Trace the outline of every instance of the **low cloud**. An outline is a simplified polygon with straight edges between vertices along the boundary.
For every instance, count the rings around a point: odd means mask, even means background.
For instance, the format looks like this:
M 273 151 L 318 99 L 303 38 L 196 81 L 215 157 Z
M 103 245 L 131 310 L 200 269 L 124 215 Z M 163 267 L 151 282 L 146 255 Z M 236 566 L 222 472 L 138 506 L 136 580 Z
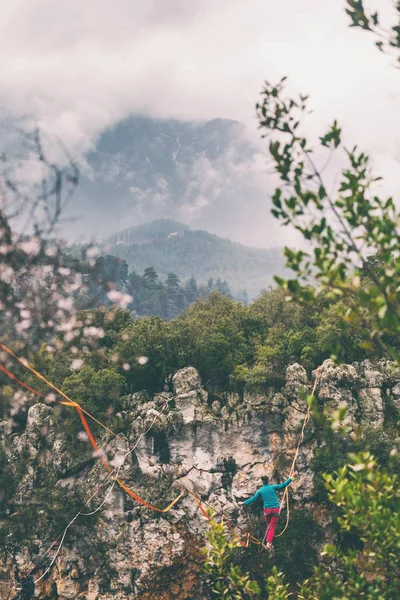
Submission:
M 0 102 L 9 113 L 18 117 L 29 115 L 46 130 L 60 137 L 68 148 L 88 148 L 103 129 L 130 114 L 137 113 L 163 118 L 208 119 L 217 116 L 242 120 L 255 129 L 254 106 L 264 79 L 290 75 L 294 88 L 313 94 L 320 120 L 338 114 L 346 120 L 353 120 L 358 131 L 372 128 L 369 139 L 378 144 L 389 131 L 391 117 L 395 117 L 399 88 L 397 73 L 390 68 L 389 61 L 374 49 L 371 37 L 349 28 L 343 1 L 317 0 L 289 0 L 279 3 L 272 0 L 200 0 L 191 3 L 184 0 L 147 0 L 84 0 L 13 0 L 3 10 L 0 43 L 0 64 L 2 75 Z M 377 116 L 380 129 L 378 140 L 373 123 Z
M 388 58 L 375 50 L 372 36 L 350 28 L 344 9 L 344 0 L 284 0 L 198 0 L 192 3 L 185 0 L 113 0 L 13 0 L 3 6 L 0 42 L 0 67 L 2 74 L 0 105 L 5 118 L 22 119 L 40 127 L 54 142 L 54 147 L 81 157 L 92 148 L 103 130 L 132 114 L 161 118 L 205 120 L 218 116 L 243 121 L 252 140 L 259 137 L 254 109 L 264 78 L 274 80 L 289 74 L 291 90 L 311 94 L 311 103 L 315 110 L 308 123 L 308 132 L 316 138 L 336 116 L 344 126 L 349 147 L 357 142 L 373 155 L 375 164 L 387 173 L 397 192 L 400 132 L 400 118 L 398 109 L 400 77 Z M 258 154 L 239 164 L 229 154 L 215 164 L 202 159 L 191 165 L 184 203 L 175 205 L 161 179 L 155 189 L 131 191 L 138 201 L 136 212 L 142 218 L 153 208 L 167 206 L 176 217 L 247 242 L 261 243 L 263 226 L 269 210 L 265 198 L 270 191 L 263 154 Z M 273 244 L 278 236 L 272 226 L 268 234 Z M 238 190 L 238 194 L 225 193 L 227 187 Z M 391 2 L 387 0 L 384 7 L 390 13 Z

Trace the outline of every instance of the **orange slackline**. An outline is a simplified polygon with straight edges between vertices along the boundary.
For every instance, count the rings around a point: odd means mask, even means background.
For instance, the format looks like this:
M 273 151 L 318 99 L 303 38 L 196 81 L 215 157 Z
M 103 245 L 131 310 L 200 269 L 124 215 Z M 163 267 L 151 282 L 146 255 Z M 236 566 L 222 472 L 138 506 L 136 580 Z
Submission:
M 114 435 L 107 427 L 82 408 L 79 404 L 72 400 L 65 394 L 48 381 L 48 380 L 27 363 L 18 357 L 8 348 L 4 344 L 0 344 L 0 348 L 4 350 L 19 361 L 23 366 L 32 372 L 58 393 L 66 398 L 67 402 L 61 401 L 59 402 L 64 405 L 74 407 L 77 411 L 89 439 L 95 451 L 99 451 L 99 448 L 92 433 L 85 417 L 84 413 L 105 429 Z M 116 481 L 121 488 L 139 503 L 156 512 L 165 513 L 169 511 L 181 498 L 185 494 L 183 492 L 169 505 L 164 509 L 160 509 L 151 505 L 141 498 L 121 481 L 117 477 Z M 24 384 L 14 376 L 4 366 L 1 370 L 33 393 L 42 397 L 45 395 Z M 109 472 L 113 470 L 102 456 L 100 456 L 102 463 Z
M 0 364 L 0 371 L 4 372 L 9 378 L 17 382 L 18 383 L 23 387 L 33 393 L 38 395 L 43 398 L 45 398 L 45 395 L 32 389 L 32 388 L 20 380 L 3 366 L 3 365 Z
M 52 543 L 37 564 L 33 566 L 27 575 L 31 574 L 38 567 L 40 563 L 57 543 L 61 538 L 61 540 L 56 553 L 51 561 L 49 566 L 44 572 L 34 583 L 36 584 L 44 578 L 51 568 L 55 561 L 60 551 L 68 529 L 76 520 L 80 515 L 85 516 L 88 514 L 81 512 L 99 492 L 103 488 L 110 476 L 114 474 L 112 472 L 108 474 L 106 479 L 97 488 L 84 505 L 70 521 L 64 530 Z M 137 447 L 138 443 L 143 436 L 152 429 L 156 420 L 158 415 L 156 415 L 152 420 L 150 425 L 147 429 L 143 430 L 136 443 L 129 452 L 124 455 L 123 460 Z M 116 480 L 116 476 L 110 490 L 107 494 L 105 499 L 107 499 L 114 486 Z M 160 413 L 168 406 L 169 401 L 167 400 L 161 408 Z M 103 499 L 103 503 L 91 514 L 101 509 L 105 502 Z M 117 472 L 117 476 L 122 464 L 122 462 L 119 466 L 114 468 Z
M 4 345 L 0 343 L 0 347 L 14 357 L 25 367 L 44 381 L 53 389 L 69 400 L 65 401 L 59 401 L 62 405 L 74 407 L 76 409 L 93 448 L 97 452 L 100 450 L 86 419 L 84 413 L 108 430 L 105 426 L 86 411 L 76 402 L 72 400 L 52 384 L 33 368 L 18 357 L 9 349 Z M 210 518 L 203 506 L 200 499 L 190 490 L 186 488 L 181 484 L 177 482 L 177 485 L 183 489 L 180 495 L 168 506 L 164 509 L 160 509 L 151 505 L 141 498 L 129 488 L 117 477 L 116 481 L 122 489 L 138 502 L 156 512 L 165 513 L 172 509 L 175 504 L 182 498 L 185 493 L 189 493 L 194 498 L 204 516 L 208 521 Z M 225 519 L 229 528 L 233 535 L 243 547 L 248 547 L 249 540 L 258 545 L 263 545 L 262 542 L 244 530 L 238 525 L 233 525 L 231 520 L 227 519 L 225 515 L 213 509 L 215 513 Z M 0 365 L 1 370 L 11 378 L 33 393 L 45 399 L 45 395 L 26 385 L 9 371 Z M 107 470 L 110 474 L 113 470 L 100 453 L 100 459 Z M 234 530 L 234 526 L 238 528 L 247 539 L 244 543 Z
M 213 512 L 218 515 L 224 520 L 225 520 L 233 536 L 239 543 L 243 547 L 248 547 L 250 541 L 255 544 L 264 546 L 263 542 L 248 532 L 244 530 L 240 525 L 234 524 L 232 520 L 228 519 L 224 514 L 211 507 L 208 508 L 212 508 Z M 211 520 L 210 516 L 205 509 L 204 506 L 208 506 L 207 504 L 203 504 L 196 494 L 178 482 L 177 481 L 177 485 L 183 488 L 187 493 L 193 497 L 203 515 L 207 520 Z M 234 527 L 240 530 L 243 536 L 247 538 L 245 543 L 234 531 Z
M 84 415 L 85 414 L 94 421 L 114 436 L 116 435 L 102 423 L 84 409 L 77 403 L 71 399 L 26 362 L 21 359 L 11 350 L 5 345 L 0 343 L 0 348 L 12 356 L 27 369 L 33 373 L 50 387 L 68 401 L 59 401 L 64 405 L 74 407 L 77 411 L 89 439 L 95 451 L 100 450 Z M 177 483 L 183 490 L 181 494 L 165 509 L 160 509 L 151 505 L 137 495 L 118 478 L 115 480 L 121 488 L 139 503 L 154 511 L 161 513 L 167 513 L 180 500 L 185 493 L 189 493 L 195 500 L 204 517 L 208 520 L 211 520 L 206 510 L 204 509 L 200 499 L 190 490 L 181 484 Z M 224 514 L 213 509 L 215 513 L 219 515 L 226 520 L 228 526 L 234 536 L 243 547 L 248 547 L 249 541 L 258 545 L 265 546 L 259 539 L 246 532 L 240 526 L 234 525 L 247 537 L 246 542 L 243 542 L 235 532 L 231 520 L 227 519 Z M 311 417 L 311 410 L 309 406 L 303 424 L 299 441 L 292 464 L 289 476 L 290 478 L 293 474 L 301 445 L 304 440 L 305 429 Z M 4 367 L 0 364 L 0 369 L 11 378 L 30 391 L 43 398 L 46 396 L 26 385 Z M 281 510 L 286 500 L 287 510 L 287 518 L 284 530 L 274 537 L 280 537 L 286 530 L 289 523 L 290 515 L 288 487 L 285 490 L 284 497 L 281 503 Z M 101 461 L 109 473 L 113 471 L 105 459 L 100 455 Z M 320 366 L 318 367 L 315 381 L 312 393 L 313 396 L 317 386 Z
M 6 346 L 0 342 L 0 348 L 2 349 L 15 359 L 23 366 L 34 374 L 43 381 L 50 387 L 74 406 L 78 404 L 71 400 L 65 393 L 60 390 L 50 382 L 42 375 L 31 366 L 24 360 L 20 358 L 10 349 Z M 91 414 L 81 407 L 82 411 L 94 421 L 112 435 L 115 436 L 115 435 L 111 430 L 98 420 Z M 40 393 L 36 392 L 37 394 L 42 396 Z

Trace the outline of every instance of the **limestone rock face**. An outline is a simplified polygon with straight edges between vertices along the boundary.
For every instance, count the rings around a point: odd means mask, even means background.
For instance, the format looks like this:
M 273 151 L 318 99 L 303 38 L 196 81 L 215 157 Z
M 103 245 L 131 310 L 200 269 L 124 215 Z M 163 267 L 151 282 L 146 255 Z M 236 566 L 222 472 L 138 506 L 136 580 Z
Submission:
M 354 366 L 350 365 L 337 365 L 331 360 L 326 360 L 321 366 L 318 373 L 318 396 L 320 400 L 327 404 L 333 409 L 337 409 L 345 407 L 353 414 L 355 410 L 355 404 L 352 393 L 356 388 L 358 380 L 357 372 Z M 317 376 L 316 372 L 313 376 Z
M 174 375 L 172 380 L 174 388 L 175 395 L 185 394 L 192 391 L 201 389 L 202 385 L 198 371 L 192 367 L 187 367 L 180 370 Z
M 203 416 L 201 409 L 201 405 L 207 401 L 208 395 L 206 391 L 202 389 L 201 381 L 198 371 L 192 367 L 186 367 L 177 372 L 172 379 L 175 395 L 175 400 L 176 408 L 181 412 L 183 421 L 186 424 L 194 423 Z
M 44 404 L 38 403 L 40 404 L 36 404 L 29 408 L 28 412 L 27 421 L 27 426 L 30 427 L 35 426 L 40 427 L 45 425 L 50 419 L 52 415 L 53 411 L 50 407 Z
M 288 366 L 286 370 L 285 379 L 286 380 L 285 389 L 288 392 L 297 393 L 306 390 L 309 385 L 309 382 L 306 370 L 299 363 L 295 363 Z
M 396 383 L 393 387 L 391 391 L 393 404 L 399 413 L 400 416 L 400 383 Z
M 36 502 L 39 496 L 44 507 L 37 514 L 40 523 L 30 539 L 31 546 L 11 545 L 0 565 L 0 596 L 6 598 L 12 582 L 13 565 L 17 564 L 21 570 L 31 568 L 46 551 L 60 530 L 49 526 L 63 497 L 63 524 L 73 518 L 78 505 L 83 511 L 67 532 L 63 545 L 51 571 L 37 586 L 38 600 L 155 600 L 205 600 L 210 597 L 201 573 L 201 553 L 207 524 L 189 490 L 208 505 L 247 526 L 246 517 L 237 504 L 257 491 L 263 475 L 281 479 L 286 478 L 299 440 L 299 432 L 307 410 L 305 398 L 312 390 L 316 374 L 309 378 L 302 365 L 294 364 L 287 368 L 283 387 L 256 392 L 230 393 L 209 400 L 196 369 L 188 367 L 177 372 L 172 379 L 174 393 L 160 393 L 151 398 L 146 392 L 136 393 L 121 400 L 122 410 L 117 416 L 117 437 L 97 437 L 101 453 L 93 455 L 92 448 L 80 431 L 72 442 L 61 421 L 56 422 L 54 409 L 43 404 L 35 404 L 29 409 L 26 427 L 21 434 L 8 435 L 10 424 L 0 423 L 0 432 L 9 467 L 18 481 L 10 507 L 11 516 L 17 513 L 19 502 Z M 374 364 L 368 361 L 352 365 L 339 365 L 326 360 L 319 370 L 316 391 L 319 402 L 330 412 L 346 407 L 350 427 L 360 424 L 377 428 L 383 425 L 386 403 L 400 412 L 400 374 L 383 361 Z M 309 438 L 301 447 L 296 465 L 300 475 L 291 486 L 291 496 L 298 506 L 313 506 L 314 480 L 310 467 L 315 449 Z M 181 491 L 187 491 L 170 512 L 158 513 L 144 507 L 120 488 L 101 463 L 105 456 L 119 478 L 140 497 L 159 508 L 166 508 Z M 326 528 L 330 522 L 329 510 L 315 506 L 316 521 Z M 53 550 L 36 570 L 41 575 L 54 555 Z M 42 490 L 44 483 L 49 482 L 48 492 Z
M 382 426 L 384 421 L 384 410 L 382 396 L 380 388 L 365 388 L 359 390 L 359 402 L 361 421 L 367 426 L 378 428 Z
M 281 410 L 283 410 L 286 418 L 284 426 L 285 431 L 289 431 L 297 430 L 303 421 L 307 410 L 306 396 L 311 392 L 311 387 L 305 369 L 297 363 L 287 366 L 285 377 L 285 383 L 280 396 L 275 396 L 275 401 L 281 404 Z

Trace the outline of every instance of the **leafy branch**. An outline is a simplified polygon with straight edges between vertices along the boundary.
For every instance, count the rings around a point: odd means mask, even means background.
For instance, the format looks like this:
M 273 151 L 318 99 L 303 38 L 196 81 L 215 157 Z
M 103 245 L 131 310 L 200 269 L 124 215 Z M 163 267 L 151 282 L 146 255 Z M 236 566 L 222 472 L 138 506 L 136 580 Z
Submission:
M 348 304 L 344 317 L 349 321 L 366 313 L 373 318 L 372 339 L 390 351 L 388 336 L 400 339 L 400 316 L 397 299 L 400 288 L 400 265 L 397 257 L 400 250 L 400 218 L 392 198 L 380 198 L 375 192 L 376 183 L 381 179 L 375 176 L 369 164 L 369 157 L 355 147 L 351 150 L 343 149 L 340 128 L 336 120 L 327 133 L 319 138 L 318 154 L 342 152 L 347 160 L 347 167 L 343 169 L 339 186 L 334 197 L 327 192 L 327 186 L 313 156 L 314 149 L 301 131 L 304 118 L 308 111 L 308 97 L 288 98 L 285 94 L 285 77 L 276 85 L 266 84 L 262 94 L 262 102 L 257 104 L 260 127 L 266 131 L 264 137 L 269 137 L 269 149 L 275 169 L 282 182 L 272 196 L 273 214 L 284 226 L 291 225 L 301 234 L 310 250 L 285 249 L 287 264 L 295 273 L 295 278 L 286 280 L 276 277 L 277 282 L 293 296 L 304 302 L 314 302 L 319 291 L 307 285 L 314 281 L 332 296 L 345 299 Z M 367 257 L 375 253 L 379 258 L 379 263 L 372 266 Z M 362 285 L 360 276 L 363 272 L 367 276 Z

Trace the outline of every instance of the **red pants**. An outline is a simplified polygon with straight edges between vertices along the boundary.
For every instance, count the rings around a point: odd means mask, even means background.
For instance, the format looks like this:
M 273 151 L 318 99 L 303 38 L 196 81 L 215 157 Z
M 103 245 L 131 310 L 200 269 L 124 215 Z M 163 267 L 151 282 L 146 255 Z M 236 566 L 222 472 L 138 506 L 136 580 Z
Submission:
M 276 526 L 278 522 L 279 518 L 280 508 L 273 508 L 269 509 L 264 507 L 264 518 L 266 522 L 267 526 L 266 533 L 266 542 L 272 543 L 275 533 Z

